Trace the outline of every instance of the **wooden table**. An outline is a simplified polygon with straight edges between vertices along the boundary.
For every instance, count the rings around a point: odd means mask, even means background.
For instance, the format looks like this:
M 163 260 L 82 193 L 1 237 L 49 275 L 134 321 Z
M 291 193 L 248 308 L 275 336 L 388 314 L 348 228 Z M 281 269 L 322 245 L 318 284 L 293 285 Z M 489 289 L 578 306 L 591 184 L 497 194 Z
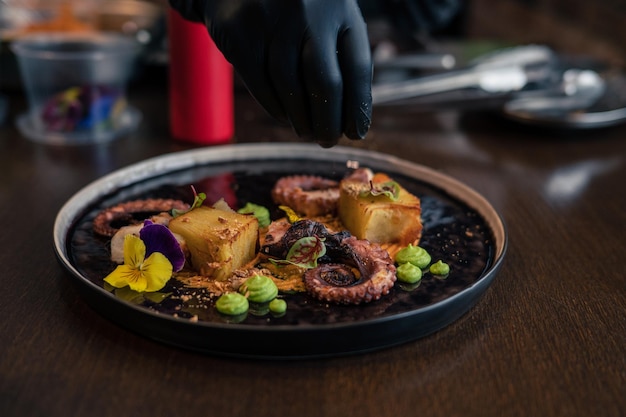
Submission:
M 0 128 L 0 212 L 3 226 L 0 235 L 0 416 L 189 416 L 212 415 L 245 416 L 626 416 L 626 237 L 626 126 L 587 132 L 555 132 L 526 128 L 489 114 L 448 112 L 415 114 L 388 109 L 375 111 L 373 130 L 366 141 L 341 143 L 391 154 L 433 168 L 458 179 L 482 193 L 502 215 L 508 227 L 509 245 L 504 265 L 483 299 L 458 321 L 431 336 L 382 351 L 329 359 L 280 362 L 230 359 L 189 352 L 141 337 L 96 314 L 77 292 L 66 271 L 55 258 L 52 240 L 53 220 L 63 203 L 86 184 L 112 171 L 152 156 L 192 148 L 169 137 L 165 75 L 156 70 L 147 82 L 131 88 L 130 101 L 144 113 L 139 130 L 106 146 L 50 147 L 31 142 L 20 135 L 11 121 L 27 107 L 20 93 L 10 93 L 10 120 Z M 290 129 L 276 126 L 244 92 L 236 96 L 236 142 L 296 141 Z

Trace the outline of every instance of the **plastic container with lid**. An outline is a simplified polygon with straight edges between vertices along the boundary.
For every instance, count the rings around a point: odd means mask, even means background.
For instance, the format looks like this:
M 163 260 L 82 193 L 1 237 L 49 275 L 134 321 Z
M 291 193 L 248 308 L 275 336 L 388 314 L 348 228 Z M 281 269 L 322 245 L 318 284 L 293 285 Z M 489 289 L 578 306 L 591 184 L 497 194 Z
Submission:
M 120 35 L 105 33 L 81 34 L 40 33 L 20 38 L 11 43 L 11 48 L 17 57 L 23 86 L 27 94 L 29 111 L 18 118 L 17 125 L 22 134 L 30 139 L 48 144 L 77 145 L 109 141 L 135 128 L 140 120 L 140 113 L 127 104 L 126 87 L 133 73 L 140 46 L 136 41 Z

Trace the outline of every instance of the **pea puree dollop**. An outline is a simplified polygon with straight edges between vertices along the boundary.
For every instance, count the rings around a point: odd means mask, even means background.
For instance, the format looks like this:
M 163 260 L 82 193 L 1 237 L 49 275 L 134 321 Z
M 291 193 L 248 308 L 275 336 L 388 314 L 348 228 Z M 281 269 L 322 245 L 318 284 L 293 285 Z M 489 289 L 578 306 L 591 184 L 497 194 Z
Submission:
M 422 277 L 422 269 L 408 262 L 404 263 L 397 267 L 396 272 L 397 279 L 401 282 L 412 284 L 416 283 L 420 281 Z
M 263 206 L 248 202 L 248 203 L 236 211 L 241 214 L 250 214 L 254 215 L 257 219 L 260 227 L 265 227 L 269 226 L 270 222 L 271 222 L 269 210 Z
M 274 298 L 269 304 L 269 311 L 275 314 L 282 314 L 286 312 L 287 308 L 287 304 L 285 300 L 277 298 Z
M 397 253 L 395 257 L 395 261 L 399 264 L 410 263 L 414 265 L 419 268 L 425 268 L 429 265 L 431 261 L 431 257 L 426 250 L 419 246 L 410 244 L 402 249 Z
M 450 271 L 449 265 L 441 260 L 438 260 L 438 261 L 432 264 L 429 269 L 430 272 L 435 275 L 444 276 L 448 275 Z
M 239 293 L 232 292 L 230 293 L 226 293 L 220 296 L 216 302 L 216 309 L 221 313 L 227 315 L 237 315 L 242 314 L 248 311 L 249 307 L 249 303 L 247 298 Z
M 278 295 L 278 288 L 271 278 L 261 275 L 254 275 L 246 280 L 239 288 L 239 293 L 246 296 L 248 300 L 257 303 L 262 303 L 271 301 Z

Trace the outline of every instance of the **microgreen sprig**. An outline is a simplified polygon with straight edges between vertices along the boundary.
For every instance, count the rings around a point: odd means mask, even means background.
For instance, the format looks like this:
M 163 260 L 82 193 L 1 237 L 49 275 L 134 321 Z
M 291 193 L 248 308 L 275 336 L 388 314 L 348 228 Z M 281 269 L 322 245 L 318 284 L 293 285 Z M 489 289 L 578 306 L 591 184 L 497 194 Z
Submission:
M 270 259 L 271 262 L 275 264 L 292 264 L 307 269 L 315 268 L 318 264 L 318 259 L 326 254 L 326 247 L 323 239 L 316 236 L 307 236 L 298 240 L 292 245 L 287 254 L 286 259 L 282 260 Z
M 202 192 L 197 193 L 195 188 L 192 184 L 191 187 L 194 196 L 194 200 L 192 204 L 189 209 L 185 210 L 172 209 L 172 216 L 177 217 L 190 211 L 201 206 L 206 199 L 206 194 Z
M 361 197 L 365 197 L 369 195 L 376 196 L 383 195 L 394 201 L 398 200 L 400 192 L 400 187 L 398 183 L 394 181 L 389 181 L 378 183 L 374 183 L 370 180 L 370 189 L 361 192 Z

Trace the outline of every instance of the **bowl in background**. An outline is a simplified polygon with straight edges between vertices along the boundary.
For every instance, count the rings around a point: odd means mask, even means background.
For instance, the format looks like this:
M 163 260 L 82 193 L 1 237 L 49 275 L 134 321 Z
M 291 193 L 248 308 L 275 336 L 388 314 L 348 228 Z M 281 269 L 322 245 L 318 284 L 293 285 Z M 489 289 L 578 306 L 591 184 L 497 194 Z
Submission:
M 108 0 L 106 7 L 102 7 L 93 12 L 93 18 L 97 29 L 101 31 L 110 32 L 117 32 L 128 36 L 135 37 L 140 43 L 148 43 L 151 41 L 159 21 L 162 17 L 164 12 L 162 7 L 155 3 L 145 1 L 133 0 Z
M 30 139 L 48 144 L 77 145 L 109 141 L 135 128 L 140 118 L 139 112 L 127 104 L 126 88 L 134 69 L 140 46 L 135 40 L 118 34 L 107 33 L 74 34 L 68 33 L 39 33 L 21 37 L 11 43 L 10 47 L 17 57 L 23 85 L 27 94 L 29 111 L 18 118 L 17 125 L 22 134 Z

